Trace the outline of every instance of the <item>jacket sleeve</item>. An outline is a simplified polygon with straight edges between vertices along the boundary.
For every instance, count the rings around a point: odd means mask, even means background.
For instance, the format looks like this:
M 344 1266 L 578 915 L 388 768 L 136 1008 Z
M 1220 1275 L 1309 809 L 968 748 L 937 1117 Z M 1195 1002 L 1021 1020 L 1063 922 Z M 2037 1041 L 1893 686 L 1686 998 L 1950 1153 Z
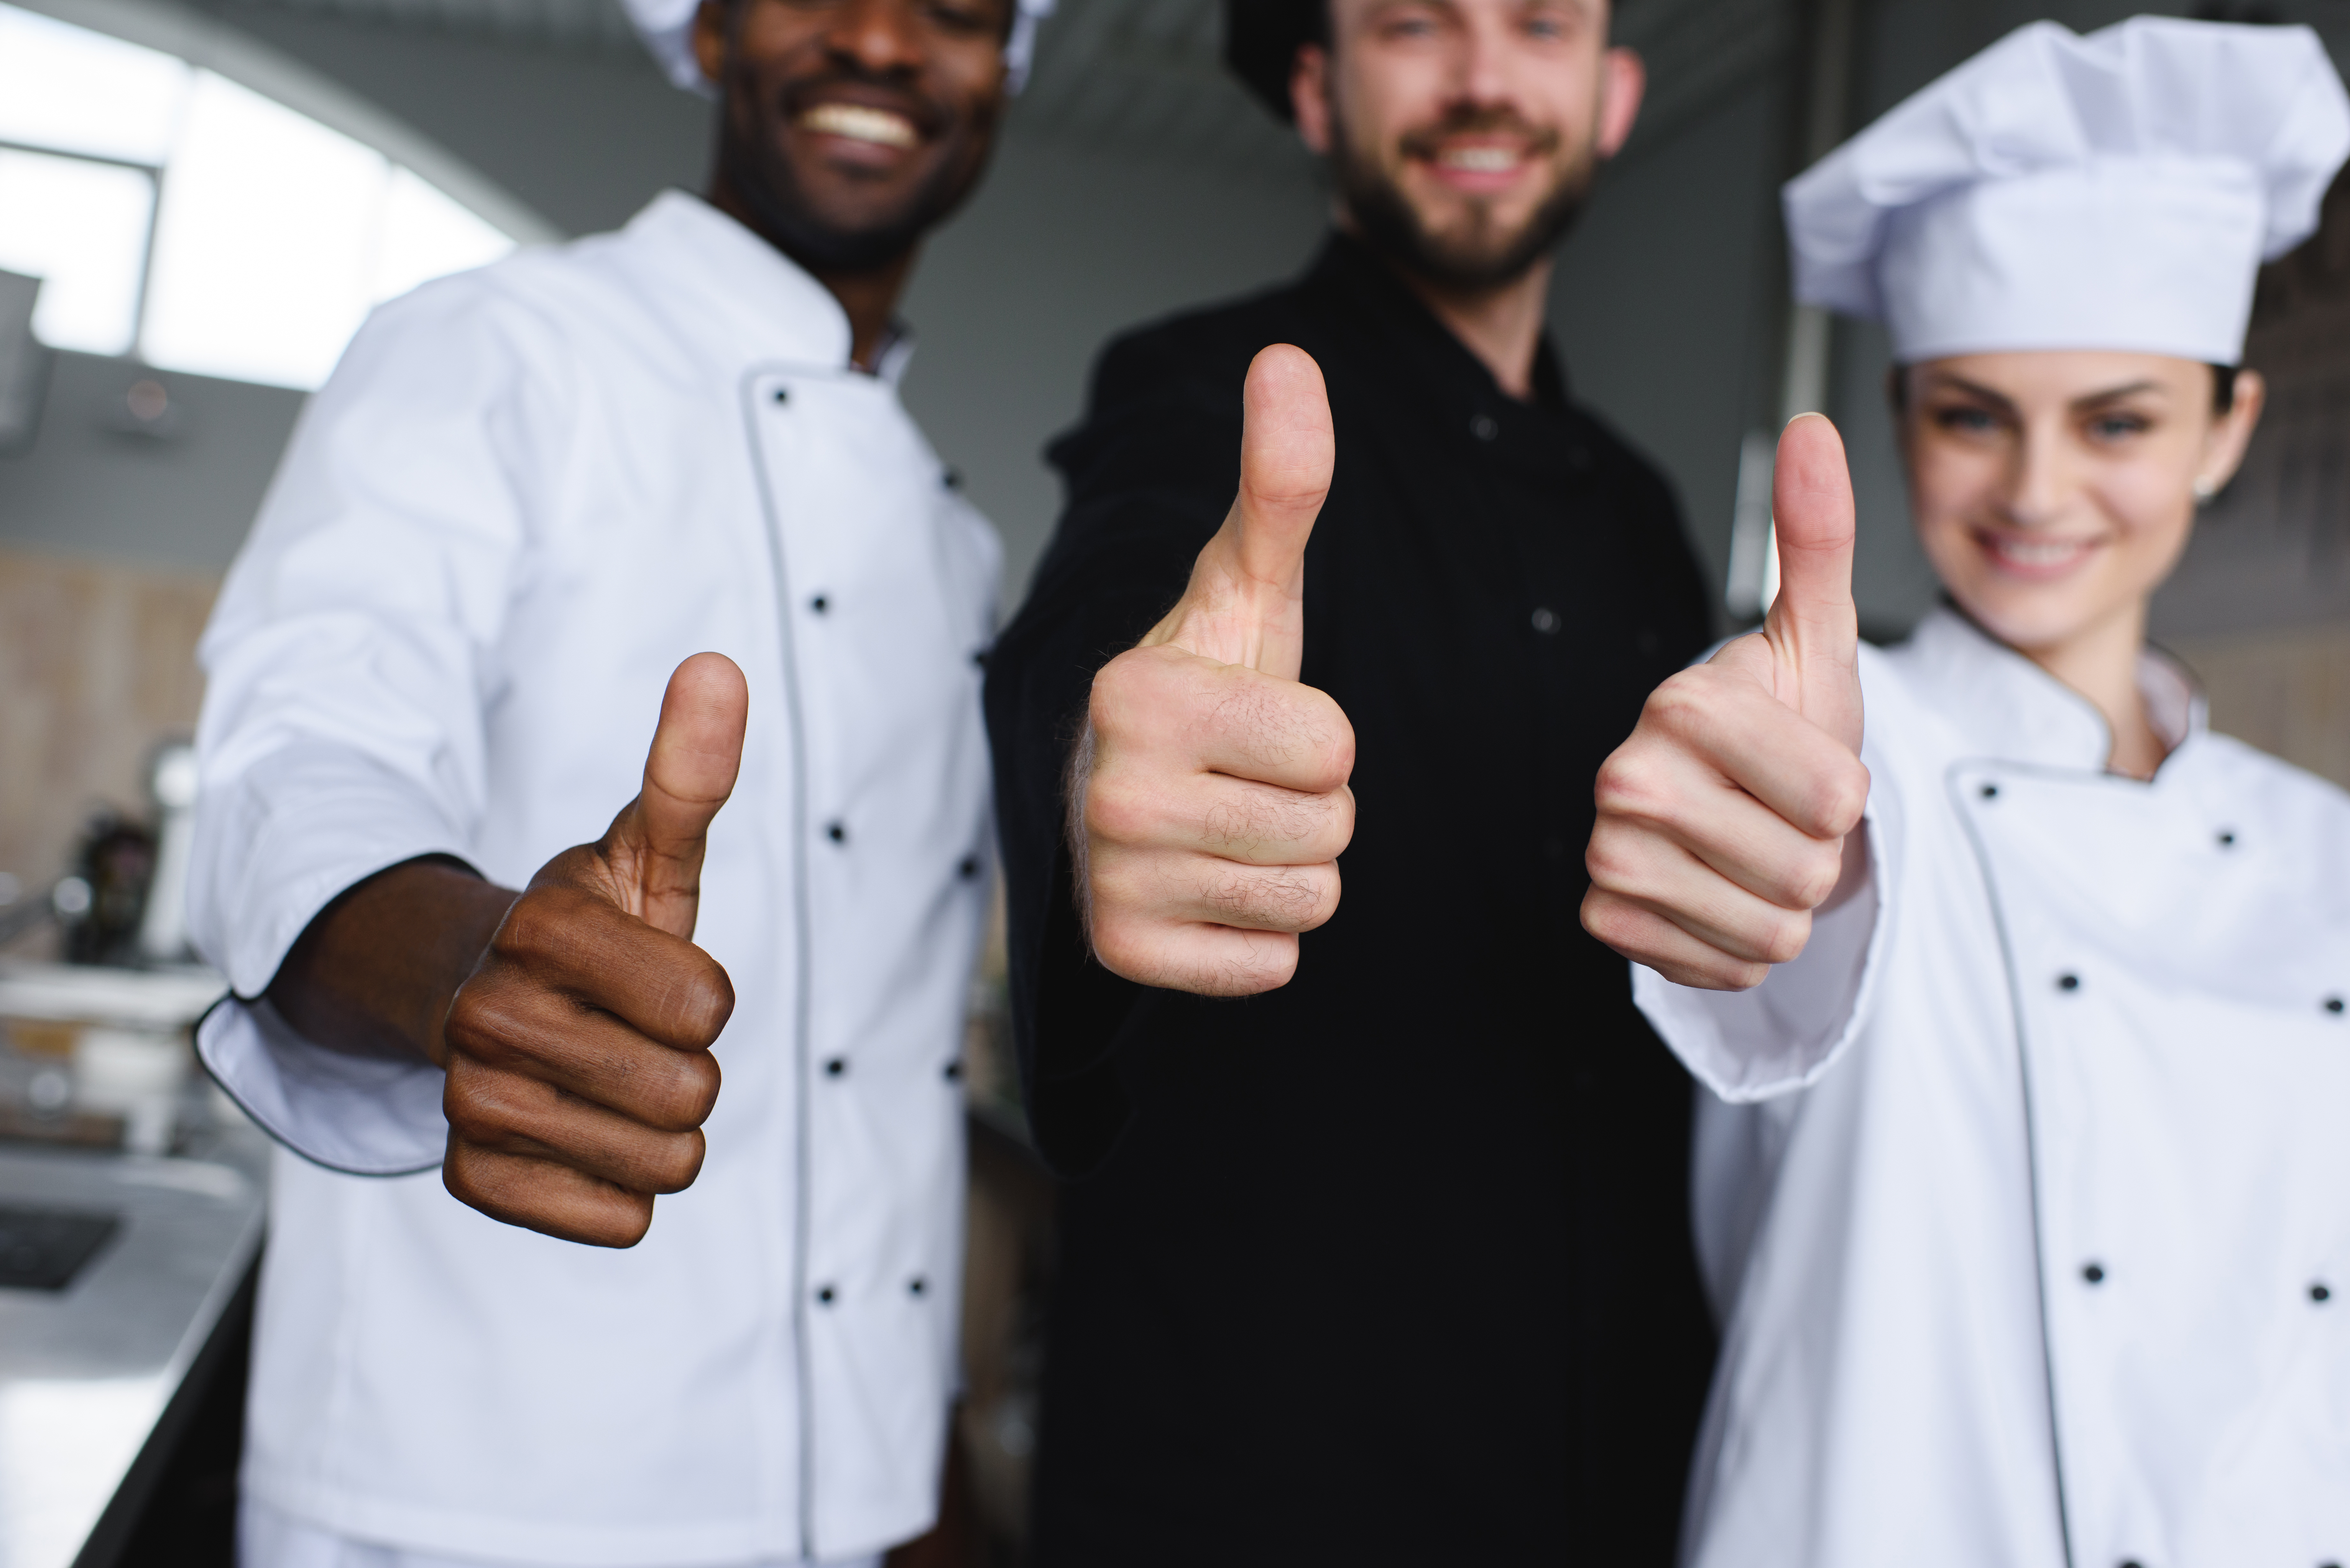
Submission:
M 254 529 L 231 571 L 199 652 L 209 682 L 198 733 L 200 779 L 189 896 L 192 935 L 199 950 L 227 975 L 232 993 L 199 1027 L 198 1049 L 214 1079 L 274 1136 L 316 1162 L 358 1174 L 395 1174 L 437 1165 L 446 1141 L 438 1069 L 336 1050 L 296 1034 L 263 997 L 294 940 L 334 898 L 377 871 L 427 854 L 470 859 L 484 802 L 484 707 L 496 700 L 503 617 L 563 429 L 561 347 L 475 277 L 428 287 L 375 313 L 304 414 Z
M 1873 742 L 1863 748 L 1871 776 L 1871 791 L 1864 819 L 1869 856 L 1867 879 L 1840 908 L 1814 919 L 1809 942 L 1798 959 L 1774 967 L 1762 984 L 1742 993 L 1680 987 L 1643 965 L 1633 965 L 1634 999 L 1658 1033 L 1694 1077 L 1727 1103 L 1758 1102 L 1808 1087 L 1834 1068 L 1866 1028 L 1880 984 L 1904 877 L 1904 811 L 1896 769 Z M 1872 662 L 1872 650 L 1863 649 L 1864 675 Z M 1871 718 L 1876 719 L 1875 693 L 1870 692 Z
M 1097 670 L 1139 639 L 1180 596 L 1197 554 L 1224 519 L 1237 485 L 1244 359 L 1228 372 L 1221 355 L 1186 349 L 1179 326 L 1113 344 L 1097 366 L 1086 420 L 1048 453 L 1066 479 L 1066 510 L 1023 607 L 991 655 L 986 693 L 1006 883 L 1012 1011 L 1032 1129 L 1044 1158 L 1065 1174 L 1082 1174 L 1107 1153 L 1128 1113 L 1118 1076 L 1118 1058 L 1147 1028 L 1155 1007 L 1172 996 L 1118 979 L 1092 960 L 1076 911 L 1066 830 L 1066 774 Z

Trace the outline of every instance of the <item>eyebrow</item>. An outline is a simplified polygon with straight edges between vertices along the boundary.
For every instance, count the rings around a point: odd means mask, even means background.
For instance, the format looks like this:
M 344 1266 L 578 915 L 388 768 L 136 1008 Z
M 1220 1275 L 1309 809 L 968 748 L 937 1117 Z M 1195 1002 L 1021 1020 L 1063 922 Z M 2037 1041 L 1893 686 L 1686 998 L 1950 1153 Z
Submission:
M 2148 379 L 2136 381 L 2086 394 L 2070 400 L 2068 407 L 2076 411 L 2094 408 L 2143 393 L 2161 393 L 2166 389 Z M 2017 410 L 2012 400 L 1996 390 L 1947 372 L 1939 372 L 1937 378 L 1939 388 L 1960 390 L 1995 406 L 2003 412 L 2012 414 Z

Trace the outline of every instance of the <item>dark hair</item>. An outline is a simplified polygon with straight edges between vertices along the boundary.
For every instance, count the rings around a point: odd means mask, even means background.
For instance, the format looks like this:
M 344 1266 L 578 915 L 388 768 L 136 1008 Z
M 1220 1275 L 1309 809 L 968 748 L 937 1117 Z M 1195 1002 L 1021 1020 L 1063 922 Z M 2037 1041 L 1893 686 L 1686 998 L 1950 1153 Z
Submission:
M 1328 0 L 1224 0 L 1224 62 L 1243 86 L 1282 122 L 1295 120 L 1289 84 L 1298 51 L 1307 44 L 1327 45 L 1330 36 Z
M 2213 376 L 2212 410 L 2215 417 L 2225 416 L 2232 410 L 2240 366 L 2211 363 L 2208 366 Z M 1906 416 L 1908 409 L 1908 374 L 1913 366 L 1897 362 L 1888 372 L 1887 391 L 1888 400 L 1896 417 Z

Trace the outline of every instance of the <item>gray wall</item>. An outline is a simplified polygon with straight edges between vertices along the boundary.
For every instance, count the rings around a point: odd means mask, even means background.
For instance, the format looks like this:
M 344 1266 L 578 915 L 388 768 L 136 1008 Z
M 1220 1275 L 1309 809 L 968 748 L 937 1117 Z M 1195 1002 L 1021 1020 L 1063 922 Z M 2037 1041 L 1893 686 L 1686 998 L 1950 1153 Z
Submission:
M 37 439 L 25 454 L 0 459 L 0 545 L 166 566 L 217 571 L 226 565 L 250 524 L 303 400 L 301 393 L 174 373 L 160 377 L 171 393 L 162 435 L 144 433 L 129 412 L 126 392 L 148 372 L 120 360 L 74 354 L 57 355 Z
M 1757 391 L 1776 375 L 1780 232 L 1772 197 L 1785 141 L 1786 92 L 1783 80 L 1765 74 L 1724 97 L 1718 106 L 1649 144 L 1635 140 L 1619 167 L 1606 171 L 1588 211 L 1563 254 L 1552 294 L 1551 317 L 1578 398 L 1590 404 L 1664 468 L 1676 484 L 1690 530 L 1719 587 L 1726 569 L 1740 440 L 1755 418 Z

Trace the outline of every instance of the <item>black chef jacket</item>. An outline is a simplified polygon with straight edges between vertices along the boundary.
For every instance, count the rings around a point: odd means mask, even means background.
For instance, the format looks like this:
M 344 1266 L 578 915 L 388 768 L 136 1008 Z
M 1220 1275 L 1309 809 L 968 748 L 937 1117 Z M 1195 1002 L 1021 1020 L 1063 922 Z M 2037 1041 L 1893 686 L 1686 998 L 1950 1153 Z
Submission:
M 1025 606 L 992 654 L 987 687 L 1009 894 L 1014 1006 L 1035 1137 L 1067 1184 L 1045 1375 L 1034 1531 L 1042 1568 L 1266 1564 L 1668 1564 L 1713 1346 L 1688 1236 L 1690 1082 L 1632 1007 L 1627 965 L 1578 928 L 1596 768 L 1633 727 L 1647 692 L 1700 649 L 1710 633 L 1702 582 L 1661 476 L 1566 394 L 1556 355 L 1544 345 L 1532 402 L 1519 402 L 1368 251 L 1338 235 L 1296 286 L 1136 332 L 1104 352 L 1083 424 L 1051 448 L 1068 504 Z M 1356 729 L 1357 820 L 1335 918 L 1305 937 L 1287 987 L 1245 1001 L 1209 1001 L 1122 981 L 1087 958 L 1070 898 L 1061 779 L 1094 673 L 1167 611 L 1236 492 L 1245 368 L 1273 342 L 1302 346 L 1324 369 L 1337 437 L 1335 482 L 1306 552 L 1303 679 L 1337 700 Z

